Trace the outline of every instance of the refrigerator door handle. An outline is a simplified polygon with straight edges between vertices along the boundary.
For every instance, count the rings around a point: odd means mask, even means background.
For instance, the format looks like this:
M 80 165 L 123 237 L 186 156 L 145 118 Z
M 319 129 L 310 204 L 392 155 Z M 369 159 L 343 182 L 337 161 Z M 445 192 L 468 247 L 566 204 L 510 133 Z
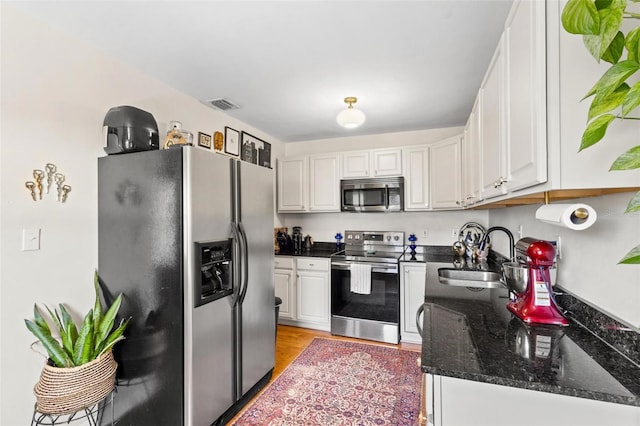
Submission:
M 235 223 L 231 223 L 231 227 L 235 242 L 239 247 L 239 258 L 234 260 L 234 272 L 236 276 L 234 280 L 233 305 L 234 307 L 238 304 L 241 297 L 241 292 L 244 280 L 243 276 L 245 272 L 242 265 L 244 258 L 244 245 L 243 239 L 240 233 L 239 226 Z
M 246 234 L 242 225 L 242 223 L 238 223 L 238 227 L 239 233 L 241 237 L 243 250 L 241 257 L 242 257 L 242 265 L 243 270 L 242 277 L 242 284 L 239 297 L 239 302 L 243 303 L 246 295 L 248 284 L 248 244 Z

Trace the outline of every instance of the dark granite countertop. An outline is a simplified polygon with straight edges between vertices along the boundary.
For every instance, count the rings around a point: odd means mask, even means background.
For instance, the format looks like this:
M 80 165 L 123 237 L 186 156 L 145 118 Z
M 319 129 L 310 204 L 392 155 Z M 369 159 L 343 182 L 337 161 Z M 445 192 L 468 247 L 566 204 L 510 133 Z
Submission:
M 487 289 L 470 289 L 428 281 L 425 295 L 422 353 L 422 372 L 439 375 L 623 404 L 640 406 L 640 363 L 633 356 L 638 354 L 630 349 L 625 356 L 583 326 L 587 322 L 578 316 L 581 309 L 572 305 L 568 314 L 570 326 L 527 325 L 507 310 L 508 292 L 505 288 Z M 453 267 L 454 257 L 446 250 L 434 250 L 423 255 L 428 268 Z M 619 328 L 627 332 L 627 344 L 623 348 L 634 347 L 637 351 L 638 333 L 632 330 Z M 570 299 L 575 306 L 577 300 L 566 293 L 557 300 Z M 437 270 L 427 274 L 437 278 Z
M 280 250 L 273 252 L 277 256 L 285 256 L 308 257 L 319 257 L 328 258 L 339 251 L 335 243 L 323 242 L 315 242 L 309 250 L 303 249 L 299 252 L 295 252 L 292 250 Z

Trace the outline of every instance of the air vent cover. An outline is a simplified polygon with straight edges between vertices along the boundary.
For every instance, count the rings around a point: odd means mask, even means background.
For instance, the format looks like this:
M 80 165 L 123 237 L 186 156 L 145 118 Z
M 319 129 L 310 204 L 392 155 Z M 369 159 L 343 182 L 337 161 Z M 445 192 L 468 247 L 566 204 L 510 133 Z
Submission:
M 227 99 L 223 98 L 217 98 L 210 100 L 206 101 L 206 103 L 215 108 L 224 111 L 235 109 L 239 109 L 239 106 L 235 104 Z

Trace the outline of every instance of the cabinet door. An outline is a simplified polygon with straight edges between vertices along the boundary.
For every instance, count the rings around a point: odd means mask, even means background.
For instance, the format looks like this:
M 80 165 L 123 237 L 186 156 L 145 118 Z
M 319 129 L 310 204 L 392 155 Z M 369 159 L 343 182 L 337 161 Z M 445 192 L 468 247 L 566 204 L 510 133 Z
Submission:
M 547 180 L 546 98 L 546 59 L 545 36 L 545 2 L 533 0 L 515 1 L 505 29 L 506 43 L 506 53 L 507 101 L 506 106 L 508 121 L 507 130 L 509 181 L 506 185 L 509 191 L 525 188 Z
M 460 155 L 461 149 L 461 137 L 457 136 L 445 140 L 431 146 L 430 161 L 431 203 L 433 209 L 458 208 L 461 196 L 461 159 Z
M 309 210 L 319 212 L 336 212 L 340 211 L 340 201 L 339 154 L 329 154 L 327 155 L 314 155 L 309 157 Z
M 387 149 L 385 150 L 374 150 L 372 153 L 372 159 L 373 163 L 372 167 L 373 171 L 372 177 L 377 177 L 402 176 L 402 149 Z
M 408 147 L 403 150 L 403 169 L 405 194 L 404 207 L 406 211 L 429 210 L 429 146 L 418 146 L 416 147 Z
M 481 166 L 479 153 L 480 153 L 479 117 L 480 95 L 476 99 L 465 129 L 462 144 L 462 197 L 461 201 L 462 207 L 468 207 L 480 201 L 480 170 Z
M 422 340 L 418 332 L 416 325 L 416 313 L 419 307 L 424 303 L 425 290 L 426 264 L 422 263 L 418 264 L 408 264 L 404 261 L 401 265 L 401 317 L 401 338 L 402 342 L 421 343 Z
M 491 62 L 481 88 L 481 105 L 480 109 L 481 160 L 482 167 L 481 180 L 481 196 L 485 199 L 501 195 L 507 192 L 504 184 L 507 180 L 506 159 L 504 105 L 504 88 L 503 37 L 502 37 Z
M 370 159 L 370 155 L 369 151 L 355 151 L 353 152 L 346 152 L 342 154 L 343 167 L 342 178 L 365 178 L 369 177 Z
M 296 319 L 295 312 L 295 279 L 293 270 L 289 269 L 275 269 L 274 272 L 275 296 L 281 298 L 282 302 L 279 309 L 279 317 L 283 319 L 289 319 L 294 320 Z
M 302 271 L 298 271 L 297 294 L 297 319 L 300 321 L 305 321 L 317 323 L 324 328 L 328 329 L 329 325 L 329 315 L 330 311 L 329 306 L 329 278 L 327 272 Z
M 283 212 L 305 211 L 307 203 L 308 187 L 307 171 L 308 169 L 308 157 L 301 157 L 299 158 L 287 158 L 278 161 L 277 181 L 278 211 Z

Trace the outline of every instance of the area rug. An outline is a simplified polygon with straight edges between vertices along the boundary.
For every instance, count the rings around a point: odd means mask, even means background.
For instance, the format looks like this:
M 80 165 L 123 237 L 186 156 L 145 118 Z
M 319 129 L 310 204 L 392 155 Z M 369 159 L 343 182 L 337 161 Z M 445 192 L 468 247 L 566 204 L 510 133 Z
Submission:
M 376 345 L 320 338 L 316 338 L 272 383 L 246 410 L 235 424 L 239 426 L 250 425 L 340 425 L 417 425 L 420 406 L 420 393 L 421 373 L 416 361 L 420 353 Z

